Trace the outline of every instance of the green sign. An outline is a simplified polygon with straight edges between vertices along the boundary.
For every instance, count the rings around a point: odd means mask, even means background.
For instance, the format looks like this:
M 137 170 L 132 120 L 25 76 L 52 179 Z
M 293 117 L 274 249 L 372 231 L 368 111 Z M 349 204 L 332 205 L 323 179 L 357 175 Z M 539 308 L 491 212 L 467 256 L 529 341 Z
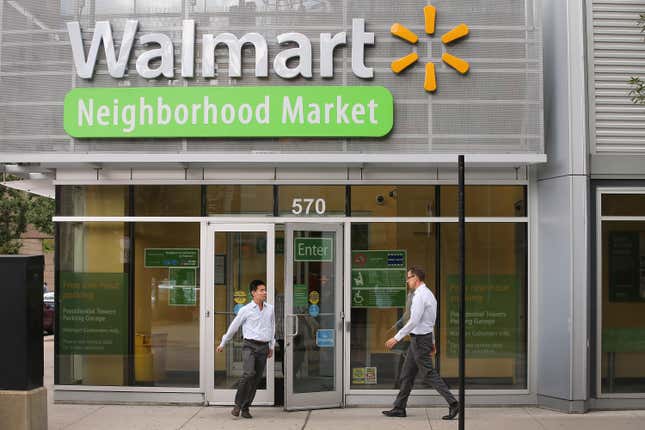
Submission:
M 196 287 L 185 287 L 175 286 L 169 289 L 168 288 L 169 293 L 168 298 L 168 304 L 171 306 L 192 306 L 196 305 Z
M 602 330 L 602 352 L 645 352 L 645 327 L 635 327 L 633 328 L 606 328 Z
M 524 305 L 521 299 L 519 278 L 514 275 L 467 275 L 466 280 L 466 354 L 472 358 L 507 357 L 515 356 L 521 343 L 520 334 L 523 330 L 519 318 L 519 311 Z M 448 356 L 457 357 L 459 350 L 459 302 L 460 292 L 458 275 L 448 275 L 446 296 L 448 323 Z
M 64 129 L 70 136 L 78 138 L 151 138 L 230 137 L 382 137 L 389 133 L 393 125 L 393 98 L 389 90 L 380 86 L 293 86 L 219 87 L 202 86 L 198 87 L 90 88 L 75 88 L 66 95 L 64 103 Z
M 60 306 L 59 313 L 58 342 L 61 354 L 118 355 L 127 354 L 127 347 L 128 335 L 127 329 L 128 319 L 128 282 L 126 273 L 86 273 L 60 272 Z
M 333 261 L 333 238 L 294 238 L 294 261 L 299 262 L 329 262 Z
M 169 267 L 169 280 L 174 282 L 176 286 L 184 287 L 188 287 L 195 288 L 197 284 L 196 281 L 196 277 L 197 269 L 195 268 Z
M 293 307 L 304 307 L 308 306 L 308 286 L 304 284 L 293 284 Z
M 183 267 L 199 267 L 199 249 L 195 248 L 146 248 L 144 251 L 144 267 L 149 268 Z
M 406 250 L 357 250 L 352 252 L 351 286 L 352 290 L 352 308 L 367 308 L 371 307 L 382 308 L 405 307 L 406 294 L 407 290 L 406 280 L 407 268 L 406 270 L 407 256 Z

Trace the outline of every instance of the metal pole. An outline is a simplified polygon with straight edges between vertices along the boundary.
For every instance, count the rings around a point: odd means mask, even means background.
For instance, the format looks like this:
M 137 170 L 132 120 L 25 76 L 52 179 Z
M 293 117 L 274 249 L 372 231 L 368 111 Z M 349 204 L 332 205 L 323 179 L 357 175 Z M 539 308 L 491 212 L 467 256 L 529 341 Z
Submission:
M 465 251 L 465 175 L 464 156 L 459 154 L 458 161 L 458 212 L 459 222 L 458 226 L 459 234 L 459 256 L 460 290 L 459 341 L 460 345 L 459 352 L 459 405 L 460 409 L 459 414 L 459 430 L 465 430 L 465 419 L 464 415 L 465 409 L 465 372 L 466 332 L 465 328 L 466 280 Z

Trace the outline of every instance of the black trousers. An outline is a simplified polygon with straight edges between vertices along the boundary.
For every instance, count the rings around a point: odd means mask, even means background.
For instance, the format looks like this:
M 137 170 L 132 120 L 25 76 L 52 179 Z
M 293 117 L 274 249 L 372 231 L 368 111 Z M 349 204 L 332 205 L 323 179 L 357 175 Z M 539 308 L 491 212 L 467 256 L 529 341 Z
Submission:
M 235 404 L 243 410 L 248 410 L 253 401 L 258 386 L 262 378 L 266 365 L 269 349 L 269 344 L 257 342 L 245 339 L 242 346 L 243 362 L 243 373 L 238 385 L 235 400 Z
M 457 401 L 450 391 L 446 383 L 439 375 L 433 365 L 431 354 L 433 343 L 433 335 L 430 333 L 425 335 L 411 336 L 411 340 L 403 366 L 399 378 L 400 390 L 394 403 L 394 408 L 402 410 L 406 409 L 409 396 L 414 384 L 414 381 L 419 371 L 424 372 L 423 384 L 431 386 L 438 391 L 441 396 L 451 405 Z

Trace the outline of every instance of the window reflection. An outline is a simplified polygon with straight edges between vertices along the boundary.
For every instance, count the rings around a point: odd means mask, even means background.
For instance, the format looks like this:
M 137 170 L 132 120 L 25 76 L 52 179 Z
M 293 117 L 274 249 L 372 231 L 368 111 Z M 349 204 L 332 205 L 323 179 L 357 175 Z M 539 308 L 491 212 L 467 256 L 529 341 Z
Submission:
M 645 223 L 634 221 L 604 221 L 602 225 L 602 296 L 601 300 L 602 322 L 600 343 L 601 353 L 601 387 L 603 393 L 645 393 L 645 370 L 642 364 L 645 359 L 645 287 Z

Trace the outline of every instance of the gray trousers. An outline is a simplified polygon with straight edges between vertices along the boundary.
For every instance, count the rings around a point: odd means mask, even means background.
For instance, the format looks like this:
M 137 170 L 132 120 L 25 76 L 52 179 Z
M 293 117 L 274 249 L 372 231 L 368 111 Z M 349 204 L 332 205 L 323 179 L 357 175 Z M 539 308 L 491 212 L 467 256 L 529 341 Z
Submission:
M 238 385 L 235 400 L 235 404 L 243 410 L 248 410 L 255 396 L 257 388 L 263 376 L 266 365 L 269 349 L 269 343 L 264 344 L 251 341 L 245 339 L 242 346 L 243 362 L 243 373 Z
M 457 401 L 450 391 L 446 383 L 439 375 L 433 365 L 431 354 L 433 343 L 433 334 L 431 334 L 416 336 L 411 336 L 411 340 L 399 379 L 400 385 L 400 390 L 394 403 L 394 409 L 405 410 L 409 396 L 414 384 L 417 373 L 421 371 L 425 373 L 423 383 L 431 386 L 451 405 Z

